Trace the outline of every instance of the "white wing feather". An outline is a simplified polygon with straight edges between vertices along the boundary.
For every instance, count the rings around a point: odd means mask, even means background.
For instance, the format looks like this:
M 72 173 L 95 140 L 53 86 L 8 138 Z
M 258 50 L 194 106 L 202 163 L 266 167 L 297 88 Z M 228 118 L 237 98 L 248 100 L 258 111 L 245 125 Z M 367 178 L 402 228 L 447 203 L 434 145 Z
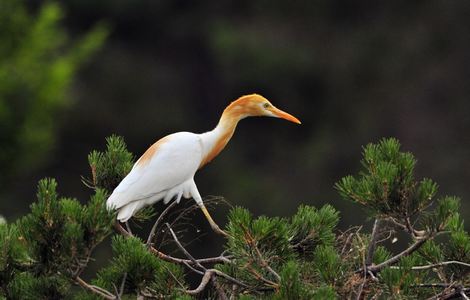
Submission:
M 179 132 L 166 137 L 167 141 L 161 144 L 150 160 L 142 163 L 137 162 L 129 173 L 115 189 L 107 201 L 108 208 L 120 209 L 132 202 L 139 201 L 139 206 L 136 202 L 131 206 L 139 209 L 144 206 L 155 202 L 167 196 L 167 192 L 184 183 L 192 179 L 202 160 L 202 146 L 200 138 L 197 134 L 186 132 Z M 180 192 L 176 190 L 176 195 Z

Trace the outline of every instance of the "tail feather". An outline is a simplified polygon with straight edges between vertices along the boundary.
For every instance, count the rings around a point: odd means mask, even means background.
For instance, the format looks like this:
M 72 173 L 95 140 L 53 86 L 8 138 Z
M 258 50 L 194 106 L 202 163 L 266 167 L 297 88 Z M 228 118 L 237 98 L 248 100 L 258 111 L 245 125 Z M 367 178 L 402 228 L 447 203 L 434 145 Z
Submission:
M 121 222 L 125 222 L 129 220 L 143 205 L 144 204 L 140 201 L 134 201 L 120 208 L 118 212 L 117 219 Z

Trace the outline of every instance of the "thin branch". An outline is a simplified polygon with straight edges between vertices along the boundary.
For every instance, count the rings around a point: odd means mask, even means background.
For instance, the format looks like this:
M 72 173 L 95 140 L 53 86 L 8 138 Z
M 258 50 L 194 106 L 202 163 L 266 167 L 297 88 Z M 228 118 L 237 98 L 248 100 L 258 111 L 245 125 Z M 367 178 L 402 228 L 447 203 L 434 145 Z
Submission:
M 281 280 L 281 278 L 279 274 L 272 269 L 263 257 L 259 249 L 254 242 L 252 244 L 261 263 L 261 266 L 265 268 L 276 278 L 279 283 Z
M 184 264 L 187 268 L 200 275 L 204 275 L 205 272 L 199 270 L 194 268 L 194 267 L 189 264 L 185 262 Z
M 395 233 L 395 230 L 391 229 L 393 230 L 388 230 L 387 233 L 388 231 L 388 235 L 386 237 L 382 238 L 379 240 L 377 240 L 376 244 L 379 244 L 384 242 L 390 239 L 393 233 Z
M 411 234 L 414 239 L 422 239 L 425 237 L 426 231 L 422 230 L 415 230 L 412 226 L 408 219 L 407 225 L 405 225 L 399 222 L 392 217 L 385 219 L 390 222 L 404 231 L 409 233 L 410 234 Z
M 345 253 L 347 246 L 351 244 L 351 240 L 362 228 L 362 226 L 354 226 L 356 227 L 352 227 L 341 233 L 341 234 L 339 237 L 340 240 L 343 240 L 345 235 L 348 234 L 341 251 L 341 255 L 343 255 Z M 355 230 L 355 232 L 348 233 L 351 231 L 352 231 Z
M 407 256 L 411 254 L 422 246 L 430 237 L 429 236 L 422 239 L 415 241 L 411 246 L 400 253 L 389 259 L 379 264 L 370 266 L 369 265 L 368 270 L 374 273 L 378 272 L 384 268 L 397 262 L 403 257 Z M 358 271 L 363 271 L 362 269 Z
M 378 237 L 379 233 L 380 219 L 376 218 L 374 222 L 373 229 L 372 228 L 371 238 L 368 247 L 367 255 L 365 260 L 365 264 L 366 266 L 370 266 L 372 264 L 377 242 Z
M 120 299 L 122 297 L 124 290 L 125 284 L 127 277 L 127 272 L 125 273 L 124 274 L 121 284 L 118 295 Z
M 368 269 L 366 262 L 365 252 L 363 251 L 361 251 L 363 267 L 363 279 L 360 286 L 358 291 L 357 294 L 356 300 L 360 300 L 362 295 L 365 284 L 367 279 Z M 358 238 L 362 245 L 362 249 L 366 250 L 365 249 L 365 246 L 360 236 L 356 231 L 356 234 Z M 375 224 L 374 222 L 374 226 L 375 228 Z
M 228 300 L 228 299 L 223 289 L 218 282 L 216 276 L 211 276 L 211 279 L 212 283 L 216 290 L 219 296 L 219 299 L 222 300 Z
M 224 278 L 229 281 L 240 286 L 247 288 L 250 286 L 242 282 L 219 270 L 215 269 L 209 269 L 217 275 Z
M 158 250 L 153 247 L 150 247 L 150 251 L 157 256 L 162 259 L 166 261 L 175 263 L 180 264 L 184 264 L 186 263 L 191 265 L 195 263 L 188 259 L 175 258 L 162 252 Z M 195 260 L 201 264 L 208 264 L 227 263 L 231 263 L 230 256 L 219 256 L 217 257 L 213 257 L 198 259 Z M 122 235 L 126 237 L 134 237 L 125 229 L 117 222 L 114 225 L 115 229 Z
M 96 294 L 106 299 L 111 300 L 115 300 L 118 298 L 110 292 L 100 287 L 93 285 L 91 285 L 87 283 L 79 277 L 75 277 L 75 282 L 84 288 L 91 292 Z
M 214 274 L 211 270 L 206 270 L 202 279 L 199 285 L 196 289 L 190 290 L 186 290 L 185 292 L 190 295 L 196 295 L 200 294 L 204 290 Z
M 148 247 L 152 246 L 152 241 L 155 235 L 156 230 L 159 224 L 163 218 L 177 203 L 177 201 L 173 201 L 170 205 L 168 205 L 166 209 L 160 214 L 152 228 L 148 237 L 146 245 Z
M 413 285 L 410 287 L 419 288 L 447 288 L 452 286 L 454 285 L 443 283 L 425 283 L 423 284 L 419 284 Z
M 193 261 L 189 259 L 176 258 L 166 254 L 158 250 L 151 246 L 150 250 L 153 254 L 157 255 L 160 258 L 166 261 L 181 264 L 185 264 L 194 265 Z M 202 264 L 208 264 L 227 263 L 231 263 L 231 259 L 230 261 L 231 256 L 223 257 L 225 256 L 220 256 L 216 257 L 212 257 L 208 258 L 196 259 L 196 262 Z
M 439 267 L 441 267 L 449 265 L 459 265 L 470 268 L 470 264 L 458 261 L 446 261 L 442 262 L 433 264 L 419 266 L 415 266 L 410 269 L 415 270 L 425 270 L 434 268 Z M 394 269 L 398 269 L 401 267 L 395 266 L 390 267 Z
M 175 280 L 182 289 L 185 290 L 185 287 L 178 279 L 173 273 L 167 266 L 163 265 L 163 266 L 174 280 Z
M 133 233 L 129 224 L 130 223 L 126 221 L 125 224 L 127 230 L 132 236 L 133 234 Z
M 166 225 L 172 236 L 177 245 L 182 252 L 198 267 L 205 271 L 207 270 L 203 265 L 196 261 L 196 260 L 182 245 L 179 241 L 176 235 L 168 223 L 166 223 Z
M 469 299 L 466 293 L 470 292 L 470 288 L 465 288 L 464 286 L 460 285 L 455 285 L 455 282 L 451 284 L 438 283 L 436 284 L 425 284 L 417 286 L 419 287 L 433 287 L 431 288 L 437 287 L 444 288 L 444 290 L 438 294 L 432 297 L 428 298 L 428 300 L 437 300 L 454 299 L 456 298 Z
M 247 270 L 256 277 L 256 279 L 260 280 L 267 284 L 269 286 L 274 288 L 278 288 L 279 286 L 279 284 L 263 277 L 263 276 L 252 267 L 251 266 L 247 266 Z

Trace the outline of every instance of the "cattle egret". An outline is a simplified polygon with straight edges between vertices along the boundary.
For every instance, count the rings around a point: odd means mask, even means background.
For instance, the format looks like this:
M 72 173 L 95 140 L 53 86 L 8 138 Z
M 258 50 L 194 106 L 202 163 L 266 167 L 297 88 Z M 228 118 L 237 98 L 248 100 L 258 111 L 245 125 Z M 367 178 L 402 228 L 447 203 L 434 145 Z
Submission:
M 137 161 L 130 172 L 115 189 L 107 201 L 107 208 L 118 210 L 117 219 L 122 222 L 126 222 L 138 211 L 144 207 L 155 203 L 160 200 L 167 205 L 173 198 L 178 204 L 182 197 L 193 198 L 200 208 L 215 232 L 225 235 L 212 218 L 206 208 L 194 181 L 195 172 L 214 159 L 224 148 L 232 136 L 239 121 L 244 118 L 254 116 L 264 116 L 282 118 L 298 124 L 302 123 L 297 118 L 275 107 L 265 98 L 257 94 L 251 94 L 239 98 L 226 107 L 216 127 L 211 131 L 200 134 L 185 132 L 174 133 L 164 137 L 152 145 Z

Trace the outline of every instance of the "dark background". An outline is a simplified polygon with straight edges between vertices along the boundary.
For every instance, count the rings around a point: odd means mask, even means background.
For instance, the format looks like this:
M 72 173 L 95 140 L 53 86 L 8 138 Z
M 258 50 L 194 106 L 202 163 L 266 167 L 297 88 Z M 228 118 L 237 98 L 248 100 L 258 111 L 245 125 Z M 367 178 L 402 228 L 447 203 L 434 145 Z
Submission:
M 196 180 L 201 194 L 222 196 L 234 205 L 244 206 L 256 215 L 291 216 L 301 203 L 318 206 L 330 202 L 341 212 L 341 227 L 362 224 L 367 217 L 359 207 L 340 199 L 332 185 L 342 177 L 359 171 L 362 145 L 392 136 L 400 139 L 404 150 L 413 152 L 418 159 L 417 176 L 433 178 L 440 186 L 439 195 L 449 194 L 461 197 L 463 218 L 469 218 L 470 137 L 470 2 L 465 1 L 200 1 L 104 1 L 71 0 L 60 2 L 66 13 L 63 25 L 71 36 L 80 35 L 101 20 L 107 22 L 111 30 L 106 44 L 81 71 L 70 92 L 73 104 L 58 116 L 59 129 L 55 146 L 42 167 L 18 176 L 0 205 L 0 213 L 11 221 L 26 213 L 34 198 L 37 180 L 44 177 L 54 177 L 59 181 L 59 193 L 86 201 L 91 193 L 81 182 L 81 176 L 89 176 L 87 154 L 94 149 L 104 149 L 105 137 L 114 133 L 124 137 L 130 150 L 138 156 L 155 141 L 166 134 L 178 131 L 204 132 L 213 128 L 225 106 L 241 95 L 255 92 L 263 95 L 275 105 L 299 118 L 303 124 L 299 126 L 282 120 L 269 118 L 251 118 L 242 121 L 228 146 L 213 162 L 197 173 Z M 201 214 L 195 214 L 195 221 L 206 235 L 191 244 L 194 249 L 214 254 L 221 248 L 222 240 L 210 232 Z M 226 209 L 217 207 L 213 214 L 221 225 L 226 219 Z M 33 12 L 41 3 L 33 0 L 29 7 Z

